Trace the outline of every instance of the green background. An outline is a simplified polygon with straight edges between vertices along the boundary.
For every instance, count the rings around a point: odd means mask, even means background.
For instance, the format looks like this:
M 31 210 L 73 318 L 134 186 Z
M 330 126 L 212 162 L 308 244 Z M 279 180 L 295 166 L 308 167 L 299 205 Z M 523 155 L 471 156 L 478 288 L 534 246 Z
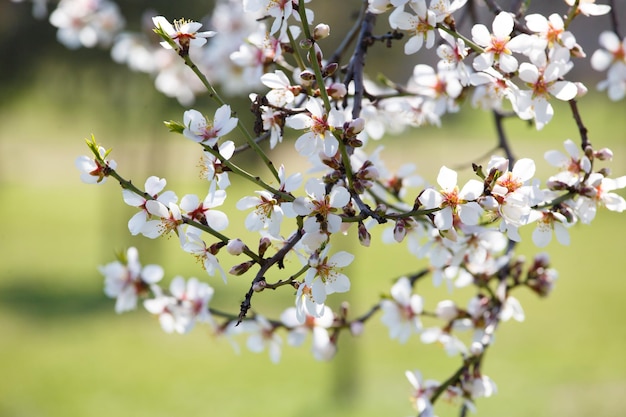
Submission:
M 202 325 L 186 336 L 163 334 L 157 321 L 141 310 L 120 316 L 113 313 L 114 302 L 104 296 L 97 266 L 112 261 L 114 251 L 133 245 L 139 247 L 142 263 L 160 263 L 166 271 L 166 281 L 179 274 L 208 280 L 216 289 L 215 305 L 236 312 L 250 277 L 230 278 L 228 285 L 206 275 L 192 257 L 181 252 L 175 239 L 149 240 L 128 235 L 126 223 L 135 211 L 123 203 L 118 185 L 111 181 L 98 187 L 81 184 L 73 159 L 88 152 L 83 139 L 94 133 L 98 141 L 111 148 L 121 174 L 141 186 L 149 174 L 168 178 L 168 188 L 179 193 L 206 193 L 206 184 L 197 177 L 198 148 L 180 136 L 167 133 L 162 120 L 181 120 L 184 108 L 154 92 L 150 79 L 109 62 L 105 51 L 92 50 L 68 51 L 53 41 L 54 32 L 47 23 L 31 19 L 27 5 L 1 5 L 4 26 L 0 120 L 0 416 L 171 416 L 175 415 L 264 416 L 401 416 L 414 414 L 408 399 L 412 391 L 403 374 L 406 369 L 420 369 L 427 378 L 445 380 L 460 363 L 435 346 L 421 344 L 415 336 L 405 346 L 391 340 L 376 316 L 358 339 L 342 334 L 337 357 L 330 363 L 315 362 L 307 348 L 284 347 L 281 363 L 274 366 L 266 355 L 247 352 L 244 338 L 236 339 L 242 350 L 237 355 L 227 340 L 215 337 Z M 483 369 L 498 385 L 497 396 L 478 401 L 479 416 L 616 416 L 626 414 L 626 360 L 624 249 L 625 216 L 601 210 L 591 226 L 577 225 L 571 229 L 572 244 L 566 248 L 553 241 L 547 249 L 560 276 L 552 296 L 540 300 L 524 289 L 516 293 L 526 312 L 526 322 L 502 324 Z M 468 109 L 467 113 L 444 118 L 444 128 L 416 129 L 386 142 L 385 160 L 390 167 L 409 162 L 417 164 L 420 174 L 433 183 L 439 166 L 461 167 L 478 160 L 496 143 L 490 115 Z M 403 246 L 384 246 L 376 241 L 370 251 L 362 251 L 353 238 L 339 240 L 335 247 L 357 253 L 357 261 L 347 271 L 354 289 L 347 295 L 353 315 L 361 314 L 391 285 L 393 278 L 420 267 Z M 613 176 L 626 175 L 626 104 L 609 102 L 603 95 L 591 94 L 579 102 L 593 145 L 614 149 Z M 561 149 L 565 138 L 579 139 L 567 105 L 556 105 L 556 118 L 540 133 L 521 121 L 506 121 L 516 155 L 535 158 L 542 178 L 552 171 L 542 158 L 544 150 Z M 275 316 L 294 301 L 290 290 L 258 294 L 253 301 L 259 311 Z M 254 245 L 254 236 L 242 230 L 243 215 L 232 208 L 236 200 L 251 189 L 240 187 L 229 193 L 228 206 L 232 226 L 227 231 Z M 449 294 L 424 282 L 418 288 L 430 310 Z M 530 259 L 538 251 L 530 242 L 530 228 L 519 250 Z M 275 153 L 276 160 L 285 160 L 292 171 L 300 166 L 296 155 Z M 443 404 L 437 410 L 440 416 L 457 415 L 457 408 Z M 193 107 L 210 114 L 214 108 L 204 97 Z M 454 292 L 455 299 L 466 300 L 471 294 L 465 290 Z M 461 169 L 460 182 L 472 178 L 470 169 Z M 254 171 L 254 161 L 238 160 Z M 591 91 L 597 79 L 587 79 Z M 337 294 L 332 301 L 346 299 Z

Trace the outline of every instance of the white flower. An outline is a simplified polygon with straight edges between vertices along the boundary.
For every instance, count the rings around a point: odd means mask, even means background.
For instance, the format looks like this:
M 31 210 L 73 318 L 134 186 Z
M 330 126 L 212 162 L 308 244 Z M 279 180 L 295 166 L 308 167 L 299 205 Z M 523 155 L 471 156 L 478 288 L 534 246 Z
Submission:
M 336 352 L 336 348 L 334 344 L 331 340 L 327 329 L 332 326 L 334 319 L 333 311 L 328 307 L 324 306 L 319 316 L 306 316 L 304 322 L 300 321 L 295 307 L 291 307 L 285 310 L 281 315 L 281 322 L 290 329 L 287 338 L 287 342 L 292 346 L 300 346 L 304 341 L 308 333 L 312 333 L 312 352 L 316 360 L 327 360 L 332 358 Z
M 282 339 L 276 334 L 274 325 L 261 315 L 256 315 L 254 320 L 246 320 L 239 326 L 243 326 L 244 331 L 251 334 L 250 335 L 247 340 L 247 346 L 249 350 L 256 353 L 260 353 L 267 347 L 271 361 L 274 363 L 279 363 L 281 352 Z
M 217 188 L 224 190 L 231 185 L 228 173 L 222 161 L 230 159 L 234 153 L 235 149 L 235 144 L 231 141 L 224 141 L 218 148 L 219 157 L 210 152 L 204 151 L 203 154 L 201 169 L 201 177 L 207 179 L 210 183 L 209 194 L 213 194 Z
M 151 287 L 155 290 L 154 284 L 161 280 L 163 276 L 163 269 L 157 265 L 147 265 L 142 267 L 139 261 L 137 248 L 132 247 L 127 250 L 124 261 L 117 261 L 98 267 L 100 273 L 105 276 L 105 284 L 104 291 L 107 296 L 116 299 L 115 312 L 120 313 L 136 308 L 137 300 L 138 296 L 146 295 Z
M 226 275 L 220 264 L 218 259 L 200 236 L 200 230 L 193 228 L 189 228 L 185 237 L 186 239 L 181 248 L 186 252 L 193 254 L 202 264 L 204 268 L 210 276 L 214 276 L 216 271 L 218 271 L 222 277 L 225 284 L 227 281 Z
M 222 190 L 218 190 L 211 194 L 207 195 L 204 201 L 200 202 L 198 197 L 193 194 L 185 195 L 181 200 L 180 207 L 190 219 L 197 221 L 208 226 L 217 231 L 221 231 L 227 228 L 229 223 L 227 215 L 223 212 L 218 210 L 213 209 L 222 205 L 226 198 L 226 192 Z
M 279 203 L 279 200 L 268 191 L 263 190 L 261 191 L 256 191 L 257 196 L 246 196 L 239 200 L 236 205 L 237 209 L 242 210 L 247 210 L 253 208 L 246 218 L 245 223 L 246 228 L 251 231 L 259 231 L 265 229 L 269 232 L 271 236 L 276 237 L 280 236 L 280 229 L 285 212 L 283 208 L 288 209 L 288 203 Z
M 440 384 L 438 381 L 432 380 L 427 380 L 423 383 L 421 373 L 418 371 L 406 371 L 405 374 L 410 383 L 414 389 L 412 399 L 420 417 L 435 417 L 433 406 L 430 400 Z
M 342 219 L 336 212 L 348 204 L 350 200 L 350 193 L 344 186 L 337 186 L 333 187 L 330 193 L 326 194 L 325 184 L 317 179 L 310 179 L 305 186 L 308 197 L 297 197 L 293 203 L 293 210 L 297 215 L 308 216 L 304 222 L 304 229 L 306 233 L 316 234 L 319 233 L 327 233 L 331 234 L 339 231 L 341 227 Z
M 294 87 L 292 87 L 290 81 L 283 71 L 277 70 L 273 73 L 266 73 L 261 76 L 261 82 L 266 86 L 273 89 L 265 95 L 269 103 L 278 107 L 282 107 L 293 102 L 295 98 L 293 91 Z
M 585 155 L 580 156 L 580 149 L 571 139 L 567 139 L 564 143 L 564 147 L 567 153 L 566 155 L 559 151 L 553 150 L 545 152 L 544 157 L 550 165 L 560 168 L 560 173 L 549 178 L 549 183 L 558 184 L 564 184 L 571 187 L 578 185 L 583 178 L 590 172 L 592 167 L 589 158 Z
M 569 245 L 570 241 L 569 233 L 566 228 L 568 224 L 567 220 L 563 214 L 556 212 L 551 212 L 533 211 L 530 216 L 529 221 L 537 221 L 537 225 L 532 234 L 532 239 L 536 246 L 541 248 L 546 246 L 550 243 L 552 236 L 552 230 L 556 236 L 557 241 L 563 245 Z
M 515 298 L 509 295 L 503 305 L 499 316 L 502 321 L 507 321 L 512 318 L 517 321 L 520 322 L 524 321 L 525 315 L 521 305 L 519 301 Z
M 435 13 L 427 8 L 425 0 L 412 0 L 409 4 L 410 8 L 416 13 L 414 14 L 405 12 L 403 7 L 399 7 L 392 12 L 389 17 L 389 23 L 392 28 L 408 31 L 410 36 L 404 48 L 404 53 L 408 55 L 418 52 L 424 45 L 428 49 L 433 47 L 435 40 L 435 35 L 436 17 Z
M 75 161 L 75 165 L 81 172 L 80 179 L 85 183 L 90 184 L 94 184 L 96 183 L 101 184 L 105 183 L 108 175 L 107 170 L 110 169 L 116 170 L 117 164 L 114 160 L 105 160 L 106 150 L 102 147 L 98 147 L 98 151 L 101 159 L 105 162 L 104 166 L 98 161 L 92 157 L 84 155 L 78 157 Z
M 181 334 L 189 332 L 195 325 L 196 321 L 209 322 L 211 319 L 208 309 L 208 304 L 213 295 L 214 291 L 208 284 L 199 282 L 196 278 L 190 278 L 186 283 L 183 277 L 177 276 L 172 281 L 170 285 L 170 291 L 171 295 L 167 296 L 162 294 L 153 299 L 145 300 L 144 307 L 151 313 L 159 316 L 159 320 L 164 331 L 168 333 L 176 332 Z
M 561 80 L 562 78 L 574 65 L 570 62 L 554 61 L 545 65 L 545 56 L 539 62 L 539 67 L 527 62 L 522 63 L 519 68 L 519 76 L 532 90 L 523 90 L 518 93 L 517 107 L 516 112 L 520 118 L 527 120 L 534 117 L 537 130 L 542 129 L 552 118 L 554 112 L 552 107 L 548 100 L 551 95 L 562 101 L 568 101 L 574 98 L 578 93 L 578 89 L 573 82 Z
M 306 107 L 307 113 L 300 113 L 290 117 L 286 121 L 286 125 L 291 128 L 298 130 L 308 130 L 296 140 L 295 147 L 298 152 L 304 156 L 311 156 L 321 151 L 327 156 L 331 157 L 335 155 L 339 149 L 339 145 L 338 141 L 333 134 L 334 127 L 342 127 L 345 119 L 341 112 L 333 108 L 327 114 L 319 100 L 311 98 L 307 102 Z
M 392 299 L 383 299 L 380 304 L 381 309 L 383 313 L 381 320 L 389 329 L 389 335 L 391 339 L 397 339 L 401 343 L 405 343 L 412 333 L 418 333 L 422 327 L 420 317 L 423 307 L 423 298 L 416 294 L 412 294 L 412 287 L 408 278 L 402 277 L 392 286 L 391 291 Z
M 501 12 L 495 18 L 492 24 L 493 34 L 489 32 L 486 26 L 479 24 L 474 25 L 471 30 L 473 42 L 485 48 L 485 52 L 479 55 L 474 59 L 473 66 L 478 71 L 483 71 L 495 64 L 505 73 L 515 72 L 518 66 L 518 62 L 511 52 L 521 52 L 527 48 L 529 44 L 529 40 L 527 35 L 519 35 L 513 38 L 510 37 L 514 26 L 514 20 L 512 15 L 507 12 Z
M 184 116 L 184 126 L 183 135 L 192 140 L 206 145 L 211 147 L 215 145 L 220 137 L 224 136 L 232 131 L 237 125 L 238 119 L 231 116 L 231 110 L 230 106 L 225 104 L 218 108 L 215 113 L 212 123 L 203 115 L 199 111 L 192 109 L 185 111 Z
M 579 0 L 577 12 L 581 13 L 588 16 L 598 16 L 606 14 L 610 12 L 611 7 L 607 5 L 601 5 L 595 4 L 595 0 Z M 570 6 L 574 6 L 577 0 L 564 0 Z
M 456 213 L 464 225 L 477 225 L 483 210 L 475 200 L 483 193 L 483 183 L 476 180 L 469 180 L 459 192 L 457 184 L 457 173 L 444 166 L 440 170 L 437 179 L 438 184 L 442 187 L 442 191 L 437 191 L 431 188 L 426 188 L 419 198 L 425 209 L 441 208 L 442 209 L 434 213 L 434 223 L 437 228 L 441 230 L 449 230 L 453 225 L 454 216 Z
M 341 272 L 343 268 L 349 265 L 354 259 L 354 255 L 344 251 L 337 252 L 329 258 L 328 253 L 331 245 L 327 245 L 322 251 L 313 253 L 308 262 L 309 268 L 306 273 L 304 281 L 311 289 L 311 294 L 315 303 L 320 304 L 325 302 L 327 295 L 334 293 L 338 293 L 347 292 L 350 288 L 350 282 L 348 277 Z
M 603 49 L 596 50 L 591 58 L 591 64 L 594 69 L 598 71 L 608 70 L 607 79 L 600 82 L 597 87 L 601 90 L 608 90 L 609 98 L 614 101 L 620 100 L 626 96 L 626 38 L 621 41 L 614 32 L 606 31 L 600 34 L 599 42 Z
M 146 225 L 151 215 L 147 208 L 147 202 L 150 200 L 129 190 L 123 190 L 123 198 L 125 203 L 131 206 L 137 207 L 142 210 L 136 214 L 128 221 L 128 228 L 132 235 L 136 235 L 140 233 L 145 235 L 146 231 Z M 152 198 L 166 206 L 172 203 L 176 203 L 178 198 L 173 191 L 166 191 L 161 193 L 166 184 L 166 180 L 155 176 L 151 176 L 146 181 L 144 187 L 145 193 L 152 197 Z
M 157 16 L 152 18 L 155 27 L 160 30 L 175 43 L 177 44 L 177 51 L 188 52 L 190 47 L 201 47 L 207 42 L 207 38 L 214 36 L 216 33 L 211 31 L 197 32 L 203 25 L 197 22 L 185 20 L 175 20 L 173 26 L 164 16 Z M 172 49 L 172 45 L 166 41 L 160 43 L 166 49 Z

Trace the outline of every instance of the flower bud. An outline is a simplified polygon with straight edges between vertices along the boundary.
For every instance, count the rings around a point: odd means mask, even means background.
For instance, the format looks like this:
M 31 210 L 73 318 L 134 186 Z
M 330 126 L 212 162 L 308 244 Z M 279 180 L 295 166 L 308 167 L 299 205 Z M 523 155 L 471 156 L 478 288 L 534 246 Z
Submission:
M 220 249 L 225 246 L 224 242 L 217 242 L 213 244 L 208 248 L 208 252 L 212 254 L 213 255 L 217 255 Z
M 355 321 L 350 324 L 350 331 L 353 336 L 360 336 L 364 331 L 365 327 L 363 322 L 361 321 Z
M 435 313 L 437 316 L 439 318 L 446 321 L 451 321 L 457 318 L 459 313 L 455 303 L 451 300 L 443 300 L 438 303 L 435 310 Z
M 483 353 L 483 351 L 484 349 L 482 344 L 478 342 L 473 342 L 470 346 L 470 352 L 472 355 L 473 356 L 478 356 Z
M 262 291 L 266 288 L 267 284 L 267 283 L 263 278 L 262 280 L 255 282 L 252 287 L 253 291 L 257 292 L 261 292 Z
M 594 153 L 594 155 L 597 159 L 602 160 L 612 160 L 613 156 L 613 152 L 608 148 L 602 148 Z
M 358 236 L 360 244 L 365 247 L 369 247 L 371 242 L 371 235 L 365 226 L 362 222 L 359 222 L 358 227 Z
M 314 29 L 313 34 L 313 38 L 316 40 L 320 40 L 325 38 L 329 36 L 330 34 L 330 26 L 326 24 L 322 23 L 319 23 Z
M 315 74 L 312 72 L 308 70 L 305 70 L 300 73 L 300 77 L 303 81 L 308 82 L 306 81 L 311 82 L 315 80 Z
M 237 256 L 241 254 L 245 250 L 246 246 L 240 239 L 235 239 L 233 240 L 229 240 L 229 241 L 226 247 L 227 252 L 232 255 Z
M 344 130 L 347 136 L 355 136 L 364 130 L 365 125 L 365 121 L 364 119 L 359 117 L 351 121 L 344 123 Z
M 344 84 L 342 83 L 333 83 L 328 87 L 327 88 L 327 92 L 330 97 L 336 100 L 340 100 L 341 99 L 347 94 L 347 90 Z
M 577 92 L 576 97 L 578 98 L 583 96 L 587 94 L 588 91 L 587 87 L 582 83 L 580 82 L 576 82 L 574 83 L 577 89 Z
M 330 63 L 323 69 L 322 74 L 324 78 L 325 78 L 334 74 L 338 68 L 340 66 L 336 63 Z M 344 85 L 340 83 L 336 83 L 342 85 Z
M 253 261 L 248 261 L 234 266 L 229 270 L 229 274 L 237 276 L 243 275 L 246 272 L 253 266 L 255 262 Z
M 260 239 L 259 244 L 258 252 L 260 257 L 264 256 L 264 255 L 267 250 L 271 245 L 271 241 L 268 237 L 264 237 Z

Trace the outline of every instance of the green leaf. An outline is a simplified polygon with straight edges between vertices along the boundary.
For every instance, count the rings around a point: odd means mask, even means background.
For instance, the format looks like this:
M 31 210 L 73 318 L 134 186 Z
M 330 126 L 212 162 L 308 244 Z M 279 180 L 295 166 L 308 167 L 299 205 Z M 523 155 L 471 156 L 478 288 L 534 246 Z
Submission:
M 182 124 L 178 122 L 174 121 L 164 121 L 165 126 L 169 129 L 170 132 L 173 132 L 182 134 L 185 128 L 186 127 Z

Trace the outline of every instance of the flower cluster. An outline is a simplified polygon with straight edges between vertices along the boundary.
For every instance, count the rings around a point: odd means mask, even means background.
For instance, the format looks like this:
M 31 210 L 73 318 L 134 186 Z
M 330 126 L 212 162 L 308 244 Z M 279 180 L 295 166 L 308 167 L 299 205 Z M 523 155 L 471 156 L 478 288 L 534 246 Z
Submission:
M 157 316 L 165 332 L 188 333 L 197 322 L 210 326 L 216 334 L 230 337 L 245 336 L 248 349 L 254 352 L 269 351 L 271 361 L 279 361 L 285 333 L 288 345 L 300 346 L 310 332 L 313 357 L 323 361 L 335 356 L 340 332 L 362 333 L 367 321 L 379 311 L 391 338 L 406 343 L 416 334 L 423 343 L 441 345 L 448 355 L 462 359 L 459 369 L 444 382 L 423 380 L 419 371 L 407 371 L 415 406 L 422 417 L 433 415 L 435 402 L 442 397 L 474 410 L 476 399 L 496 394 L 496 384 L 483 373 L 485 356 L 502 321 L 524 321 L 524 309 L 512 293 L 524 287 L 543 297 L 551 292 L 557 275 L 544 253 L 536 256 L 529 265 L 514 252 L 523 227 L 533 227 L 532 240 L 540 249 L 549 245 L 553 235 L 560 244 L 569 244 L 568 228 L 577 223 L 590 224 L 601 206 L 616 213 L 626 211 L 626 200 L 615 191 L 626 187 L 626 176 L 612 178 L 609 169 L 598 165 L 613 159 L 610 149 L 592 147 L 575 102 L 587 90 L 582 83 L 566 80 L 576 60 L 586 56 L 568 28 L 572 19 L 611 11 L 592 2 L 574 2 L 567 16 L 498 12 L 488 24 L 474 22 L 468 36 L 458 31 L 453 15 L 465 11 L 464 0 L 370 0 L 353 33 L 354 52 L 347 57 L 347 45 L 327 56 L 322 47 L 331 30 L 323 23 L 313 26 L 314 13 L 302 1 L 219 1 L 211 23 L 216 32 L 199 32 L 201 24 L 189 21 L 170 23 L 163 17 L 154 18 L 155 31 L 161 36 L 163 51 L 194 75 L 218 106 L 211 118 L 194 109 L 185 110 L 180 121 L 165 122 L 169 129 L 196 143 L 202 158 L 201 177 L 208 180 L 206 197 L 188 194 L 179 199 L 163 177 L 149 176 L 142 189 L 121 176 L 107 152 L 93 141 L 87 143 L 93 155 L 76 159 L 83 182 L 102 183 L 110 176 L 120 183 L 124 202 L 138 210 L 128 223 L 129 233 L 150 238 L 176 234 L 182 250 L 198 258 L 209 276 L 248 276 L 251 285 L 236 314 L 212 309 L 213 287 L 194 278 L 175 277 L 167 290 L 157 285 L 164 273 L 158 266 L 140 267 L 134 248 L 122 260 L 102 267 L 108 296 L 117 298 L 118 313 L 135 307 L 140 296 L 147 311 Z M 368 142 L 413 125 L 440 124 L 445 114 L 459 111 L 468 97 L 472 105 L 496 113 L 499 150 L 481 164 L 473 164 L 473 177 L 459 181 L 460 172 L 442 165 L 432 185 L 416 174 L 413 163 L 389 169 L 382 160 L 380 147 L 370 151 Z M 397 279 L 366 314 L 354 317 L 345 303 L 333 311 L 327 304 L 338 293 L 347 293 L 356 282 L 349 269 L 356 257 L 335 243 L 339 234 L 354 236 L 365 248 L 378 236 L 389 245 L 407 244 L 408 252 L 428 265 Z M 556 172 L 543 183 L 536 175 L 536 162 L 528 158 L 514 159 L 502 121 L 506 116 L 533 121 L 538 130 L 551 121 L 554 112 L 550 100 L 569 101 L 581 135 L 580 145 L 567 138 L 564 151 L 547 151 L 544 157 Z M 417 64 L 405 86 L 387 80 L 384 86 L 367 79 L 364 69 L 368 51 L 380 39 L 392 46 L 407 33 L 404 51 L 407 55 L 437 45 L 437 65 Z M 602 49 L 592 55 L 592 66 L 609 74 L 602 86 L 613 99 L 623 97 L 624 45 L 609 32 L 601 35 Z M 292 304 L 284 309 L 279 319 L 270 319 L 251 308 L 257 293 L 283 287 L 296 293 Z M 223 100 L 209 79 L 227 91 L 260 88 L 250 96 L 254 127 L 250 130 Z M 472 295 L 466 303 L 446 299 L 433 304 L 417 292 L 417 283 L 427 275 L 451 292 L 460 287 L 470 288 Z M 278 148 L 297 153 L 310 164 L 289 175 L 285 166 L 271 161 Z M 220 211 L 235 181 L 254 187 L 235 203 L 241 213 Z M 254 151 L 265 171 L 253 172 L 237 162 L 237 153 Z M 388 12 L 392 31 L 382 37 L 374 34 L 374 16 Z M 228 225 L 238 214 L 249 235 L 237 236 Z M 174 95 L 188 104 L 195 92 L 186 84 Z M 220 70 L 206 63 L 210 52 L 214 63 L 223 57 Z M 140 53 L 127 50 L 119 55 L 130 61 Z M 218 76 L 233 64 L 240 69 Z M 426 327 L 424 317 L 439 324 Z

